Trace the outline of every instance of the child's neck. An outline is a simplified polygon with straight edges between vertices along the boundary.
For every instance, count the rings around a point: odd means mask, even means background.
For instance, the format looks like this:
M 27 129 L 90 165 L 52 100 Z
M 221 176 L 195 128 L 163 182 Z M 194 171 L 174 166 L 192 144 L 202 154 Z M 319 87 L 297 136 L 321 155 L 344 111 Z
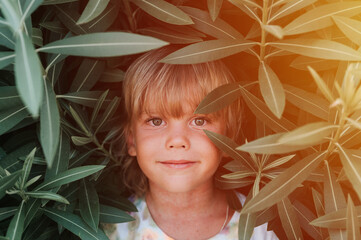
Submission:
M 157 224 L 167 235 L 176 239 L 206 239 L 215 235 L 219 232 L 226 219 L 227 202 L 225 193 L 213 187 L 213 183 L 209 184 L 189 192 L 179 193 L 174 193 L 168 192 L 151 185 L 147 194 L 146 197 L 148 208 L 154 220 Z M 229 217 L 233 214 L 230 212 Z M 229 221 L 230 217 L 226 220 Z

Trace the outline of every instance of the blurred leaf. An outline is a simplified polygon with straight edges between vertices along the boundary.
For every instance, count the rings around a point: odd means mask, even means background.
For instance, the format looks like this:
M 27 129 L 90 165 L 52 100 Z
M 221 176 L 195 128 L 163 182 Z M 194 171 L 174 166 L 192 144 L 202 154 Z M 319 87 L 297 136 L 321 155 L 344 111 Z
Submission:
M 230 39 L 220 39 L 218 40 L 211 40 L 197 43 L 189 45 L 185 47 L 170 54 L 161 60 L 160 62 L 171 64 L 193 64 L 205 62 L 219 59 L 241 52 L 246 50 L 256 44 L 250 41 L 237 39 L 234 40 Z
M 31 14 L 42 4 L 44 0 L 26 0 L 24 5 L 23 8 L 23 12 L 22 16 L 21 21 L 23 21 L 29 17 L 30 17 Z
M 308 67 L 309 66 L 318 71 L 329 70 L 338 67 L 339 62 L 335 60 L 320 59 L 307 57 L 303 56 L 299 56 L 295 58 L 289 66 L 300 70 L 308 70 L 307 66 Z
M 86 6 L 77 22 L 78 25 L 82 24 L 87 23 L 91 21 L 97 17 L 104 11 L 107 6 L 109 2 L 109 0 L 89 0 Z
M 258 76 L 261 92 L 264 99 L 268 107 L 277 118 L 280 119 L 284 110 L 285 104 L 285 94 L 281 83 L 278 77 L 274 71 L 263 61 L 261 61 L 259 67 Z
M 98 165 L 89 165 L 87 166 L 83 166 L 67 170 L 63 172 L 62 172 L 55 176 L 45 181 L 34 189 L 34 191 L 45 190 L 51 189 L 83 178 L 103 169 L 106 166 Z
M 148 27 L 146 28 L 138 29 L 138 32 L 142 34 L 154 37 L 170 43 L 177 44 L 185 44 L 198 42 L 202 41 L 202 38 L 195 36 L 187 35 L 183 33 L 180 33 L 176 31 L 171 31 L 173 30 L 157 27 Z
M 1 87 L 0 88 L 0 111 L 17 106 L 22 104 L 18 93 L 15 86 L 3 86 Z
M 22 170 L 18 170 L 20 171 L 17 171 L 8 176 L 1 178 L 0 179 L 0 199 L 4 197 L 6 193 L 6 190 L 10 189 L 15 183 L 21 175 L 22 174 Z
M 241 213 L 240 216 L 238 224 L 238 239 L 247 240 L 251 239 L 254 229 L 258 213 Z M 250 193 L 248 195 L 244 205 L 246 205 L 251 198 L 252 200 L 253 195 L 251 190 Z
M 85 58 L 78 69 L 77 73 L 72 83 L 69 91 L 72 92 L 87 91 L 91 89 L 96 83 L 100 77 L 105 68 L 105 63 L 106 62 L 95 59 Z
M 52 21 L 50 22 L 43 22 L 38 24 L 42 27 L 43 27 L 48 30 L 53 32 L 62 34 L 66 34 L 68 31 L 60 21 Z
M 43 4 L 41 5 L 53 5 L 65 3 L 75 2 L 78 0 L 44 0 Z
M 257 13 L 257 10 L 262 8 L 254 1 L 250 1 L 236 0 L 229 0 L 229 1 L 245 13 L 251 18 L 255 20 L 255 22 L 261 23 L 259 22 L 261 22 L 260 18 Z
M 21 240 L 21 237 L 24 229 L 25 211 L 25 201 L 23 200 L 20 204 L 16 213 L 14 217 L 13 217 L 7 230 L 6 237 L 7 237 L 11 240 Z
M 104 32 L 108 30 L 117 18 L 119 15 L 120 4 L 116 2 L 112 3 L 112 1 L 111 1 L 102 13 L 97 17 L 88 23 L 81 25 L 88 30 L 85 31 L 90 32 Z
M 313 188 L 312 187 L 312 192 L 313 200 L 315 207 L 316 212 L 318 217 L 322 216 L 326 213 L 325 212 L 323 201 L 323 195 Z
M 346 227 L 347 233 L 347 239 L 352 240 L 359 240 L 361 239 L 360 230 L 360 225 L 357 217 L 357 213 L 353 202 L 349 194 L 348 196 L 347 215 L 346 221 L 347 229 Z
M 113 69 L 107 69 L 104 71 L 103 71 L 101 76 L 99 80 L 101 82 L 108 82 L 112 83 L 121 82 L 123 81 L 125 74 L 125 72 L 117 68 Z
M 252 153 L 267 154 L 277 154 L 293 152 L 302 149 L 304 149 L 304 146 L 292 146 L 278 142 L 279 138 L 283 136 L 285 134 L 283 133 L 276 133 L 278 134 L 269 135 L 265 137 L 259 138 L 253 141 L 244 144 L 236 148 L 236 150 L 238 150 Z
M 206 130 L 204 130 L 205 133 L 216 146 L 235 160 L 236 160 L 241 164 L 248 168 L 248 170 L 250 170 L 254 172 L 257 172 L 253 162 L 244 154 L 236 151 L 235 149 L 237 145 L 233 140 L 227 137 L 217 133 Z
M 0 208 L 0 221 L 1 221 L 10 217 L 14 215 L 17 211 L 17 207 L 4 207 Z
M 229 83 L 231 84 L 227 84 L 220 86 L 213 90 L 209 93 L 207 95 L 201 102 L 197 107 L 194 113 L 197 114 L 207 114 L 218 111 L 219 110 L 227 106 L 236 100 L 241 96 L 240 88 L 239 87 L 240 83 Z
M 99 199 L 102 204 L 106 204 L 113 207 L 118 208 L 124 211 L 133 212 L 137 212 L 138 210 L 134 204 L 129 200 L 126 198 L 119 196 L 114 196 L 108 197 L 103 195 L 99 195 Z
M 43 46 L 43 42 L 42 31 L 40 29 L 36 28 L 32 28 L 32 40 L 34 45 L 39 46 Z
M 207 0 L 207 4 L 210 15 L 213 21 L 215 21 L 218 16 L 220 10 L 222 6 L 223 0 Z
M 100 204 L 100 213 L 99 217 L 100 222 L 105 223 L 120 223 L 127 222 L 135 220 L 135 219 L 124 211 L 110 206 Z
M 166 22 L 170 24 L 181 25 L 186 25 L 193 24 L 193 22 L 191 18 L 185 13 L 180 9 L 174 5 L 167 2 L 163 0 L 151 0 L 153 1 L 145 0 L 131 0 L 131 1 L 144 11 L 151 15 L 152 16 L 162 21 Z
M 361 46 L 361 22 L 350 18 L 337 16 L 334 16 L 332 17 L 336 24 L 339 28 L 345 35 L 346 37 L 359 46 Z
M 97 192 L 92 183 L 82 179 L 80 183 L 79 194 L 79 203 L 80 213 L 82 217 L 82 218 L 92 229 L 96 231 L 98 230 L 99 220 L 99 213 L 100 215 L 99 206 L 99 200 Z
M 346 174 L 351 183 L 353 188 L 361 199 L 361 165 L 360 158 L 361 152 L 360 150 L 350 149 L 346 149 L 342 148 L 338 143 L 339 155 Z
M 291 122 L 284 118 L 278 119 L 261 100 L 242 87 L 241 88 L 242 95 L 247 105 L 256 117 L 263 122 L 270 128 L 274 131 L 277 132 L 282 132 L 289 131 L 297 127 Z
M 117 109 L 119 105 L 120 101 L 121 100 L 117 97 L 114 97 L 114 98 L 107 107 L 102 116 L 100 119 L 100 121 L 94 133 L 94 135 L 99 132 L 102 127 L 105 123 L 107 121 L 113 116 Z
M 265 31 L 266 31 L 274 36 L 279 39 L 282 39 L 284 36 L 284 34 L 283 30 L 280 26 L 276 25 L 264 25 L 263 27 Z
M 1 112 L 0 115 L 0 122 L 1 126 L 0 131 L 0 135 L 4 134 L 5 133 L 13 127 L 20 122 L 27 116 L 28 116 L 28 112 L 25 106 L 20 105 L 10 109 L 6 109 L 6 110 Z
M 310 67 L 308 67 L 308 69 L 310 72 L 314 80 L 318 87 L 318 88 L 324 96 L 329 102 L 329 103 L 333 103 L 334 101 L 334 97 L 333 97 L 331 92 L 326 84 L 323 80 L 317 73 L 317 72 Z
M 107 57 L 125 55 L 140 53 L 167 45 L 168 43 L 162 41 L 154 38 L 131 33 L 119 32 L 104 32 L 100 33 L 93 33 L 76 36 L 52 42 L 37 50 L 41 52 L 59 53 L 67 55 L 94 57 Z
M 34 148 L 27 156 L 24 162 L 23 168 L 22 170 L 22 174 L 20 178 L 20 189 L 23 190 L 30 173 L 32 166 L 36 150 L 38 149 Z
M 26 195 L 33 198 L 38 198 L 43 199 L 52 200 L 63 203 L 68 204 L 69 204 L 68 200 L 66 199 L 62 196 L 58 194 L 48 191 L 36 191 L 32 192 L 25 192 L 25 196 Z
M 317 95 L 316 94 L 305 91 L 300 88 L 297 88 L 290 85 L 284 84 L 283 86 L 285 90 L 286 95 L 286 99 L 294 105 L 303 110 L 306 112 L 310 113 L 324 120 L 328 120 L 328 111 L 329 109 L 327 101 Z
M 73 8 L 68 7 L 72 5 L 61 4 L 60 5 L 56 5 L 54 6 L 56 10 L 57 16 L 63 25 L 73 33 L 77 35 L 80 35 L 88 33 L 87 29 L 83 26 L 76 24 L 77 20 L 80 16 L 80 15 L 77 10 Z
M 2 13 L 4 14 L 7 21 L 14 32 L 18 32 L 20 28 L 20 24 L 21 15 L 19 7 L 17 4 L 17 2 L 12 0 L 2 0 L 1 3 Z
M 283 228 L 287 236 L 287 239 L 292 239 L 296 240 L 303 239 L 303 238 L 299 222 L 296 213 L 292 204 L 288 198 L 289 197 L 286 197 L 277 203 L 278 212 L 280 217 Z
M 343 208 L 336 211 L 331 212 L 320 217 L 311 222 L 312 225 L 321 227 L 326 228 L 338 228 L 345 229 L 347 226 L 346 222 L 347 220 L 347 208 Z M 358 206 L 354 208 L 356 209 L 358 221 L 360 224 L 361 220 L 361 206 Z
M 57 95 L 57 98 L 63 98 L 69 101 L 79 104 L 89 107 L 93 107 L 97 104 L 96 103 L 103 92 L 101 91 L 85 91 L 83 92 L 79 92 L 69 93 L 62 95 Z M 105 101 L 109 101 L 111 100 L 107 100 Z
M 243 35 L 234 28 L 226 22 L 218 17 L 214 22 L 212 20 L 208 12 L 198 9 L 185 6 L 178 7 L 189 15 L 192 19 L 194 23 L 192 27 L 204 33 L 219 39 L 243 39 Z
M 305 146 L 305 147 L 314 145 L 322 142 L 326 138 L 332 134 L 332 132 L 340 127 L 337 125 L 332 125 L 327 122 L 312 122 L 314 123 L 309 123 L 296 129 L 284 134 L 283 136 L 278 139 L 278 142 L 288 145 L 292 145 Z
M 332 60 L 361 61 L 361 53 L 357 51 L 346 45 L 334 41 L 319 39 L 315 39 L 297 38 L 295 39 L 289 39 L 281 40 L 274 42 L 270 42 L 269 45 L 280 49 L 288 51 L 305 56 L 324 59 Z
M 56 152 L 59 144 L 60 126 L 60 117 L 55 94 L 53 89 L 51 85 L 47 79 L 43 77 L 44 83 L 44 96 L 40 114 L 40 138 L 43 151 L 48 166 L 51 167 L 53 163 Z
M 10 28 L 7 27 L 9 26 L 1 26 L 0 24 L 0 45 L 4 46 L 12 50 L 14 50 L 15 46 L 15 37 L 13 33 Z
M 309 234 L 312 238 L 316 240 L 320 240 L 324 239 L 322 235 L 321 229 L 312 225 L 310 225 L 310 222 L 317 218 L 316 217 L 313 212 L 313 211 L 308 208 L 307 206 L 303 205 L 300 201 L 296 200 L 293 202 L 293 206 L 298 218 L 301 228 Z
M 0 52 L 0 69 L 2 69 L 10 64 L 14 62 L 15 55 L 14 52 L 10 52 L 10 51 L 8 52 Z
M 15 49 L 16 53 L 15 58 L 15 67 L 16 85 L 21 98 L 23 102 L 27 107 L 33 116 L 38 116 L 39 110 L 42 102 L 43 96 L 43 86 L 42 79 L 41 66 L 39 58 L 35 50 L 31 40 L 28 36 L 21 32 L 18 36 Z
M 59 140 L 59 145 L 56 152 L 53 163 L 51 167 L 47 169 L 45 176 L 45 180 L 54 177 L 61 172 L 62 172 L 68 169 L 69 156 L 70 148 L 70 144 L 69 137 L 62 131 L 60 131 Z
M 357 1 L 353 1 L 351 2 L 339 2 L 321 5 L 308 11 L 295 19 L 284 28 L 285 34 L 288 35 L 293 35 L 312 31 L 321 29 L 332 25 L 333 23 L 331 16 L 346 16 L 350 17 L 356 15 L 361 12 L 361 2 Z
M 100 228 L 97 233 L 96 232 L 85 224 L 81 219 L 79 216 L 63 211 L 58 210 L 53 208 L 45 208 L 44 211 L 45 215 L 49 217 L 51 219 L 67 229 L 74 234 L 78 236 L 83 240 L 108 240 L 108 238 Z
M 270 23 L 276 20 L 289 15 L 299 10 L 303 9 L 308 6 L 316 2 L 318 0 L 299 0 L 297 1 L 287 1 L 287 3 L 280 8 L 271 15 L 268 21 L 268 23 Z
M 281 199 L 287 196 L 303 182 L 309 175 L 319 164 L 323 159 L 326 152 L 319 152 L 312 154 L 299 161 L 287 169 L 277 177 L 261 189 L 261 191 L 253 198 L 250 201 L 243 209 L 242 212 L 246 213 L 251 212 L 255 212 L 264 209 L 273 205 L 277 203 Z

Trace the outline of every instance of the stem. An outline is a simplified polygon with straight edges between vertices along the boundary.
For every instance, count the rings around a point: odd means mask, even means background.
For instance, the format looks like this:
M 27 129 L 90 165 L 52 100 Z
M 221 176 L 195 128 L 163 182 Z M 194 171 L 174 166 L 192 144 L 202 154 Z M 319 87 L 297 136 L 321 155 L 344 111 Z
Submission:
M 261 36 L 261 41 L 260 56 L 260 60 L 263 61 L 265 57 L 265 50 L 266 44 L 265 46 L 266 40 L 266 34 L 267 34 L 264 28 L 264 25 L 267 25 L 268 11 L 268 0 L 264 0 L 263 3 L 262 15 Z
M 101 145 L 95 135 L 93 135 L 92 138 L 93 143 L 97 146 L 97 148 L 101 151 L 114 162 L 117 163 L 116 158 L 115 160 L 114 156 L 111 155 L 108 150 L 104 148 L 105 147 Z

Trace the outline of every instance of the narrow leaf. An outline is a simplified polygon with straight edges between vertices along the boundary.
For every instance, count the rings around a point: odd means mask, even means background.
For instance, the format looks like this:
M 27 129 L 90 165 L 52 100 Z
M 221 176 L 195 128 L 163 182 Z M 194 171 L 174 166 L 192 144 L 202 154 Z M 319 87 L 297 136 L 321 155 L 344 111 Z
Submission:
M 21 20 L 23 21 L 27 19 L 43 2 L 45 0 L 29 0 L 25 1 L 25 4 L 23 8 L 23 14 Z
M 79 203 L 80 213 L 83 219 L 93 230 L 97 231 L 99 223 L 99 213 L 100 215 L 99 206 L 99 199 L 96 190 L 92 184 L 92 183 L 82 179 L 81 182 L 79 190 Z
M 222 6 L 223 0 L 207 0 L 207 4 L 210 15 L 213 21 L 215 21 L 217 17 Z
M 193 64 L 205 62 L 219 59 L 241 52 L 246 50 L 256 44 L 250 41 L 237 39 L 233 40 L 229 39 L 221 39 L 217 40 L 211 40 L 198 43 L 192 44 L 174 52 L 164 58 L 160 62 L 172 64 Z
M 319 164 L 323 159 L 326 152 L 319 153 L 314 153 L 299 161 L 292 166 L 286 170 L 263 188 L 261 190 L 243 209 L 242 212 L 255 212 L 264 209 L 273 205 L 277 203 L 281 199 L 287 196 L 303 182 L 309 175 Z
M 113 116 L 116 111 L 118 106 L 119 106 L 120 100 L 118 97 L 114 97 L 114 98 L 107 107 L 102 116 L 100 120 L 100 122 L 97 127 L 94 133 L 94 136 L 97 132 L 101 131 L 100 130 L 107 120 L 108 120 Z
M 295 1 L 289 1 L 284 5 L 272 14 L 268 21 L 269 23 L 281 18 L 289 15 L 312 4 L 316 2 L 318 0 L 297 0 Z
M 0 199 L 4 197 L 5 196 L 6 190 L 10 189 L 15 183 L 21 175 L 22 174 L 22 170 L 18 170 L 20 171 L 15 172 L 8 176 L 1 178 L 0 179 Z
M 25 211 L 25 201 L 23 200 L 18 208 L 18 209 L 15 215 L 12 219 L 8 228 L 7 231 L 6 237 L 10 238 L 8 239 L 11 240 L 21 240 L 21 237 L 24 229 Z
M 14 215 L 17 211 L 17 207 L 2 207 L 4 208 L 0 208 L 0 221 L 1 221 L 10 217 Z
M 1 3 L 2 12 L 4 15 L 7 21 L 14 32 L 18 32 L 20 27 L 21 21 L 20 23 L 21 15 L 20 10 L 18 4 L 17 6 L 17 2 L 12 0 L 2 0 Z
M 15 55 L 14 52 L 9 51 L 7 52 L 0 52 L 0 69 L 1 69 L 9 65 L 14 62 Z
M 187 34 L 176 32 L 178 31 L 173 31 L 169 29 L 157 27 L 148 27 L 146 28 L 138 29 L 138 32 L 142 34 L 154 37 L 170 43 L 179 44 L 185 44 L 199 42 L 203 39 L 197 36 L 185 35 Z
M 333 103 L 335 99 L 334 98 L 331 93 L 331 92 L 324 81 L 323 80 L 317 73 L 317 72 L 310 67 L 308 67 L 308 68 L 312 75 L 318 87 L 318 88 L 329 102 L 329 103 Z
M 324 215 L 318 218 L 311 222 L 312 225 L 321 227 L 326 228 L 337 228 L 346 229 L 347 225 L 346 220 L 347 222 L 347 208 L 343 208 Z M 358 222 L 360 225 L 361 221 L 361 206 L 356 206 L 355 209 L 357 216 Z
M 295 155 L 295 154 L 291 155 L 290 155 L 282 157 L 271 162 L 264 167 L 263 170 L 267 170 L 278 167 L 279 166 L 287 162 L 292 159 Z
M 329 4 L 325 4 L 317 7 L 307 12 L 300 16 L 295 19 L 284 28 L 284 30 L 287 35 L 291 35 L 303 33 L 312 31 L 324 28 L 332 25 L 333 23 L 331 16 L 346 16 L 351 17 L 361 12 L 361 3 L 358 1 L 353 1 L 351 2 L 338 2 Z
M 99 221 L 103 223 L 120 223 L 127 222 L 135 220 L 135 219 L 124 211 L 110 206 L 100 204 L 100 216 Z
M 53 163 L 56 152 L 59 144 L 60 126 L 60 117 L 58 108 L 55 94 L 53 89 L 49 81 L 45 78 L 43 78 L 44 82 L 44 96 L 40 114 L 40 138 L 42 147 L 45 157 L 48 166 L 51 167 Z
M 360 230 L 360 226 L 358 221 L 357 214 L 354 204 L 349 194 L 348 199 L 346 224 L 348 226 L 346 227 L 347 235 L 347 239 L 352 240 L 359 240 L 361 239 Z
M 23 190 L 30 173 L 32 166 L 36 150 L 38 149 L 34 148 L 27 156 L 24 162 L 20 184 L 20 189 Z
M 0 124 L 1 126 L 0 131 L 0 135 L 4 134 L 5 133 L 11 129 L 17 124 L 23 120 L 23 119 L 29 115 L 27 108 L 21 105 L 20 105 L 6 110 L 1 112 L 0 115 Z
M 126 55 L 144 52 L 149 50 L 158 48 L 167 45 L 167 43 L 154 38 L 131 33 L 119 32 L 104 32 L 100 33 L 94 33 L 71 37 L 49 43 L 37 51 L 43 52 L 58 53 L 68 55 L 95 57 L 106 57 Z
M 290 39 L 280 40 L 276 42 L 270 42 L 269 45 L 280 49 L 295 53 L 301 55 L 311 57 L 332 60 L 361 61 L 361 53 L 346 45 L 339 43 L 335 41 L 319 39 L 297 38 L 295 39 Z
M 97 17 L 104 11 L 107 6 L 109 2 L 109 0 L 90 0 L 87 4 L 80 17 L 77 22 L 77 24 L 82 24 L 87 23 L 91 21 Z
M 51 189 L 60 186 L 80 179 L 90 175 L 103 169 L 106 166 L 98 165 L 89 165 L 87 166 L 83 166 L 64 171 L 60 173 L 56 176 L 52 178 L 50 178 L 46 181 L 39 185 L 34 189 L 34 191 L 45 190 Z
M 293 206 L 288 198 L 289 197 L 286 197 L 280 201 L 277 205 L 278 210 L 281 221 L 283 228 L 284 229 L 287 236 L 287 239 L 292 239 L 296 240 L 303 239 L 303 238 L 299 222 Z
M 284 110 L 285 104 L 285 94 L 281 83 L 278 77 L 272 69 L 263 61 L 261 61 L 259 66 L 259 70 L 258 75 L 261 92 L 266 104 L 276 117 L 280 119 Z
M 69 91 L 71 92 L 88 91 L 94 86 L 100 77 L 105 68 L 105 62 L 100 60 L 94 59 L 85 58 L 81 64 L 73 81 L 72 82 L 71 86 Z
M 336 24 L 339 28 L 345 35 L 346 37 L 359 46 L 361 46 L 361 22 L 350 18 L 338 16 L 334 16 L 332 17 Z
M 334 69 L 338 67 L 338 63 L 340 63 L 336 60 L 331 60 L 314 58 L 302 56 L 298 56 L 291 62 L 290 67 L 301 70 L 308 70 L 308 66 L 309 66 L 318 71 L 321 71 Z
M 332 134 L 332 132 L 336 130 L 339 126 L 337 125 L 332 125 L 327 122 L 313 122 L 315 123 L 310 123 L 300 127 L 290 132 L 286 133 L 281 137 L 278 139 L 279 143 L 282 143 L 288 145 L 296 145 L 311 146 L 322 142 L 326 138 Z
M 257 216 L 258 218 L 258 213 L 241 213 L 240 216 L 238 224 L 238 238 L 243 240 L 247 240 L 251 239 L 254 229 L 256 222 Z M 246 205 L 248 202 L 252 197 L 253 195 L 251 190 L 246 200 L 245 203 Z
M 239 87 L 239 83 L 232 83 L 224 85 L 223 85 L 211 91 L 201 102 L 197 107 L 195 111 L 195 114 L 207 114 L 218 111 L 219 110 L 227 106 L 233 102 L 241 96 L 240 88 Z
M 16 42 L 15 53 L 16 51 L 15 60 L 15 67 L 16 85 L 21 98 L 23 102 L 27 107 L 33 116 L 38 116 L 43 96 L 43 86 L 41 70 L 41 66 L 39 58 L 35 50 L 31 40 L 25 33 L 21 32 L 18 36 Z
M 89 107 L 93 107 L 97 104 L 96 103 L 103 92 L 101 91 L 85 91 L 83 92 L 79 92 L 69 93 L 62 95 L 57 95 L 57 98 L 63 98 L 69 101 L 82 105 Z
M 42 199 L 53 200 L 61 203 L 68 204 L 69 204 L 68 200 L 66 199 L 62 196 L 58 194 L 48 191 L 36 191 L 32 192 L 25 192 L 25 196 L 26 195 L 33 198 L 38 198 Z

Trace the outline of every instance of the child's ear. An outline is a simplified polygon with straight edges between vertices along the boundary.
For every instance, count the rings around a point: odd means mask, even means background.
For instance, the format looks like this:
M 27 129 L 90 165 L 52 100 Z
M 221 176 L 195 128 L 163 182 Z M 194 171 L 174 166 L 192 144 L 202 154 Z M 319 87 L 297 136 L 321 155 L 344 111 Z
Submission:
M 135 156 L 137 155 L 136 152 L 135 144 L 133 135 L 132 131 L 129 131 L 128 135 L 127 136 L 127 144 L 128 154 L 131 156 Z

